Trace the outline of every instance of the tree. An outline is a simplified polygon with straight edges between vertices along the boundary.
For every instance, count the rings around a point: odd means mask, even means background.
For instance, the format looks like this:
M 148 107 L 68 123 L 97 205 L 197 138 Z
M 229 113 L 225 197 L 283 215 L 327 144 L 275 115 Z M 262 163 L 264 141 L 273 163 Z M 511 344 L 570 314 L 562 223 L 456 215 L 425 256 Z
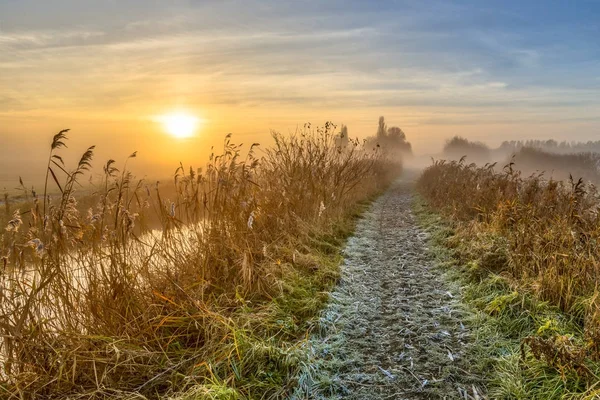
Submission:
M 489 147 L 483 143 L 479 142 L 472 142 L 460 136 L 456 136 L 447 141 L 444 147 L 443 152 L 445 156 L 451 159 L 459 159 L 464 156 L 467 156 L 469 160 L 477 162 L 485 162 L 489 161 L 491 153 Z
M 350 141 L 349 139 L 347 126 L 342 124 L 341 126 L 340 133 L 335 135 L 335 145 L 340 149 L 344 149 L 348 147 Z
M 349 142 L 348 130 L 347 126 L 342 124 L 340 134 L 340 147 L 344 148 L 347 147 L 347 146 Z
M 387 131 L 387 135 L 390 140 L 393 141 L 404 141 L 406 140 L 406 136 L 404 132 L 398 127 L 390 127 Z
M 383 140 L 386 136 L 387 130 L 387 126 L 385 122 L 384 116 L 380 116 L 379 119 L 379 123 L 377 132 L 376 137 L 379 140 Z
M 406 135 L 400 128 L 395 126 L 388 128 L 382 115 L 379 119 L 377 132 L 375 137 L 371 137 L 367 139 L 368 146 L 372 146 L 374 148 L 381 148 L 382 151 L 388 154 L 399 155 L 403 156 L 412 154 L 411 144 L 406 141 Z

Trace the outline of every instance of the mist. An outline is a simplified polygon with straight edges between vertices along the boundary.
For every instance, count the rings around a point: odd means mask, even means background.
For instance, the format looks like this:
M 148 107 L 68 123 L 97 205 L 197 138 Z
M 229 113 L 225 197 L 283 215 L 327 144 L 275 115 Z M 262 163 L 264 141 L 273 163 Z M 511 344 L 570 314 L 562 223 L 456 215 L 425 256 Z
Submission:
M 372 399 L 592 399 L 600 394 L 600 5 L 599 1 L 437 0 L 174 0 L 168 1 L 0 0 L 0 398 L 39 399 L 241 400 Z

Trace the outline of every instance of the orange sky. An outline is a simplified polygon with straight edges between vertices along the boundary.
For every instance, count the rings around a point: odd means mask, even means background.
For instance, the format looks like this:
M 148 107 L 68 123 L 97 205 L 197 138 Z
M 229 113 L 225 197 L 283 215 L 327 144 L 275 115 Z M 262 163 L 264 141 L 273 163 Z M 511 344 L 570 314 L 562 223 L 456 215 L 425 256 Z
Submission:
M 348 125 L 351 136 L 365 137 L 376 132 L 378 116 L 384 115 L 389 125 L 401 126 L 418 154 L 437 153 L 446 139 L 456 134 L 497 145 L 504 140 L 527 138 L 551 138 L 559 140 L 596 140 L 600 134 L 600 82 L 597 39 L 598 24 L 591 11 L 571 16 L 565 9 L 544 16 L 549 24 L 539 20 L 538 10 L 518 9 L 520 2 L 490 2 L 487 7 L 475 7 L 467 1 L 422 3 L 413 1 L 372 3 L 355 1 L 307 2 L 246 1 L 100 2 L 63 0 L 49 3 L 24 0 L 0 2 L 0 189 L 4 180 L 43 175 L 45 155 L 52 135 L 62 128 L 71 128 L 68 159 L 75 160 L 88 145 L 97 145 L 96 164 L 103 164 L 109 157 L 121 161 L 135 149 L 140 156 L 133 164 L 137 174 L 155 176 L 173 171 L 179 162 L 203 165 L 212 145 L 218 144 L 231 131 L 235 142 L 268 142 L 270 129 L 287 132 L 304 123 L 321 124 L 328 120 Z M 173 111 L 185 111 L 205 120 L 194 138 L 176 139 L 166 133 L 155 117 Z M 585 29 L 577 28 L 586 14 L 589 18 Z

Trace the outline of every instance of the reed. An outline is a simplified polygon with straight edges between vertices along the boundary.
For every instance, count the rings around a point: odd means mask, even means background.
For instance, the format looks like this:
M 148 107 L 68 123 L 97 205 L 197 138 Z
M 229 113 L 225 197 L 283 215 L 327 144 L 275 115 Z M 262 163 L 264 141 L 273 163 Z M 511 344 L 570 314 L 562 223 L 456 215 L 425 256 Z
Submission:
M 91 196 L 78 196 L 78 183 L 91 167 L 94 147 L 89 147 L 72 170 L 64 164 L 61 154 L 67 142 L 67 130 L 55 134 L 51 145 L 45 186 L 41 200 L 35 193 L 28 209 L 15 209 L 0 240 L 4 268 L 1 275 L 0 308 L 0 396 L 11 398 L 51 398 L 74 396 L 80 398 L 133 397 L 148 398 L 166 395 L 210 399 L 222 392 L 243 398 L 269 392 L 273 398 L 285 397 L 299 362 L 298 343 L 306 334 L 306 322 L 323 303 L 318 292 L 335 281 L 338 245 L 357 206 L 386 186 L 401 171 L 397 163 L 387 162 L 380 152 L 367 151 L 355 140 L 340 148 L 333 123 L 320 128 L 306 127 L 289 137 L 273 132 L 274 146 L 261 151 L 255 143 L 245 155 L 228 134 L 221 149 L 214 151 L 204 169 L 178 167 L 170 187 L 134 179 L 126 166 L 137 154 L 133 153 L 120 168 L 112 159 L 103 166 L 104 177 Z M 282 319 L 294 321 L 284 328 L 278 325 Z
M 546 180 L 541 173 L 524 178 L 511 162 L 500 171 L 496 171 L 495 165 L 478 166 L 464 163 L 464 158 L 459 161 L 437 161 L 424 171 L 418 182 L 419 191 L 430 205 L 456 222 L 458 226 L 460 241 L 472 243 L 469 258 L 477 260 L 471 272 L 482 269 L 509 278 L 513 285 L 559 308 L 572 317 L 584 332 L 584 340 L 578 342 L 564 335 L 547 335 L 526 338 L 522 343 L 537 357 L 546 361 L 549 365 L 562 371 L 574 369 L 582 379 L 593 382 L 597 379 L 586 366 L 586 362 L 600 362 L 600 304 L 598 298 L 600 279 L 600 249 L 597 244 L 600 239 L 600 203 L 598 189 L 579 178 L 565 181 Z

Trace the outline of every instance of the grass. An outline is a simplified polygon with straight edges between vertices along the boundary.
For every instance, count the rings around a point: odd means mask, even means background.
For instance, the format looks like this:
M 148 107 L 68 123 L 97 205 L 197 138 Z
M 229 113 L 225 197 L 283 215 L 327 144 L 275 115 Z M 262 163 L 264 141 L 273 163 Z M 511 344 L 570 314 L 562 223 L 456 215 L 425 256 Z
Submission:
M 31 193 L 32 202 L 11 208 L 7 227 L 0 239 L 3 268 L 0 297 L 0 356 L 4 368 L 0 373 L 0 396 L 8 398 L 126 398 L 223 399 L 286 398 L 295 385 L 296 375 L 304 360 L 301 345 L 312 328 L 311 321 L 326 300 L 325 292 L 336 282 L 340 248 L 363 204 L 388 185 L 401 170 L 378 152 L 369 151 L 353 140 L 340 147 L 333 124 L 318 129 L 307 127 L 290 137 L 274 133 L 274 146 L 260 151 L 255 143 L 246 155 L 226 137 L 222 151 L 213 153 L 204 169 L 178 167 L 169 187 L 133 178 L 126 167 L 137 156 L 134 152 L 120 167 L 112 159 L 104 164 L 104 178 L 93 194 L 79 197 L 79 182 L 91 167 L 94 149 L 90 146 L 73 170 L 64 164 L 61 155 L 67 142 L 67 131 L 61 131 L 52 139 L 44 194 Z M 54 189 L 60 196 L 47 196 Z
M 597 208 L 595 189 L 577 181 L 565 182 L 546 181 L 538 176 L 523 178 L 509 165 L 501 172 L 495 172 L 491 166 L 479 167 L 458 162 L 438 162 L 424 172 L 418 184 L 423 202 L 417 205 L 422 222 L 433 232 L 434 247 L 439 259 L 464 286 L 463 298 L 478 313 L 474 325 L 478 327 L 477 358 L 482 361 L 478 368 L 488 376 L 488 397 L 502 399 L 597 399 L 600 367 L 597 350 L 598 342 L 596 327 L 598 322 L 597 294 L 595 214 L 591 212 Z

